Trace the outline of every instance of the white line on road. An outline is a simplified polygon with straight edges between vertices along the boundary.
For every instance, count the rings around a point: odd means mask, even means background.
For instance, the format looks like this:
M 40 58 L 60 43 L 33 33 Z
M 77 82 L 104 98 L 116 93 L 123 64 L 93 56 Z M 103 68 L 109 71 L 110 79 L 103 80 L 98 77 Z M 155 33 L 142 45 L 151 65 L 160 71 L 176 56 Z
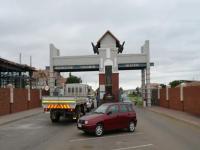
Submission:
M 140 132 L 137 132 L 139 133 L 129 134 L 116 135 L 110 136 L 99 137 L 89 138 L 75 139 L 70 140 L 69 142 L 73 142 L 84 141 L 90 140 L 101 139 L 109 138 L 113 137 L 111 138 L 115 137 L 128 136 L 139 135 L 144 133 Z
M 147 144 L 145 145 L 141 145 L 130 147 L 123 148 L 113 149 L 114 150 L 123 150 L 134 149 L 146 147 L 153 146 L 153 144 Z

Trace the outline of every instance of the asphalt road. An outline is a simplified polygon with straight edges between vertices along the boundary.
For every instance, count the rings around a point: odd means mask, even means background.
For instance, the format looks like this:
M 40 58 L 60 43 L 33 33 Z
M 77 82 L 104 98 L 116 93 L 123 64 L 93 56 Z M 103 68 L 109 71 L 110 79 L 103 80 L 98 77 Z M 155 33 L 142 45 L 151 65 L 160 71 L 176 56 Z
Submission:
M 134 133 L 130 133 L 126 131 L 122 131 L 112 132 L 108 133 L 102 137 L 97 138 L 94 136 L 85 134 L 81 131 L 77 130 L 75 123 L 64 120 L 59 123 L 53 124 L 51 122 L 48 114 L 41 114 L 24 119 L 8 124 L 0 126 L 0 150 L 67 150 L 83 150 L 87 149 L 106 150 L 127 150 L 131 149 L 150 150 L 200 150 L 200 129 L 167 117 L 159 114 L 154 113 L 144 109 L 136 109 L 138 118 L 138 125 Z

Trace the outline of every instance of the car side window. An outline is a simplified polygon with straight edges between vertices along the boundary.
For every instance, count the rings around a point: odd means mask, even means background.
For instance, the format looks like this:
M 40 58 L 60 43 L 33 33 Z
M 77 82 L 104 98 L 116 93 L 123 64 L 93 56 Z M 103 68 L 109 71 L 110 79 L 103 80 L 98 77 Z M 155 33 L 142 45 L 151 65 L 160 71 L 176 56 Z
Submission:
M 108 111 L 112 113 L 113 114 L 118 113 L 119 112 L 118 105 L 113 105 L 109 107 Z
M 129 112 L 132 112 L 133 110 L 132 105 L 127 105 Z
M 127 106 L 125 105 L 120 105 L 121 111 L 122 112 L 128 112 Z

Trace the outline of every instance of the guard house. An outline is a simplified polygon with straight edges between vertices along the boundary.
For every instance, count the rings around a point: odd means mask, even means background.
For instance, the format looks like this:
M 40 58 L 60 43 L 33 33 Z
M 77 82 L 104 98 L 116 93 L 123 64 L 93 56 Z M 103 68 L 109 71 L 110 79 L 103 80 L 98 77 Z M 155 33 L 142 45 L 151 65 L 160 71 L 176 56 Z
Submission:
M 50 44 L 50 92 L 51 96 L 55 87 L 55 82 L 56 78 L 54 77 L 53 72 L 59 72 L 92 71 L 99 71 L 99 85 L 100 99 L 103 99 L 104 93 L 110 93 L 114 96 L 114 100 L 117 101 L 119 100 L 119 70 L 141 70 L 141 78 L 142 98 L 146 101 L 148 106 L 151 106 L 150 83 L 150 66 L 153 66 L 153 63 L 150 63 L 149 41 L 147 39 L 142 47 L 141 45 L 141 53 L 137 54 L 122 54 L 123 52 L 125 42 L 121 43 L 110 31 L 106 31 L 100 39 L 98 40 L 96 44 L 92 44 L 94 55 L 74 56 L 60 56 L 60 51 L 52 44 Z

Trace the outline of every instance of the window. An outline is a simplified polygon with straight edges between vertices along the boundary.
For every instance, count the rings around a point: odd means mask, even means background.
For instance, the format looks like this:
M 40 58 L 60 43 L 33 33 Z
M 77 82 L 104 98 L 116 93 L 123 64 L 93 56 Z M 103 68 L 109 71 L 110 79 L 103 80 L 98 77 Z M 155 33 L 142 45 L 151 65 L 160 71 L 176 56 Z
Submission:
M 133 111 L 133 109 L 132 104 L 128 104 L 130 105 L 127 105 L 129 112 Z
M 113 113 L 111 114 L 118 113 L 119 109 L 118 110 L 118 105 L 114 105 L 110 106 L 110 107 L 108 111 L 109 111 Z
M 120 105 L 121 112 L 128 112 L 128 110 L 126 105 Z
M 98 107 L 94 112 L 95 113 L 105 113 L 108 107 L 107 105 L 102 105 Z
M 82 88 L 80 86 L 79 90 L 79 93 L 82 93 Z
M 76 93 L 78 93 L 78 87 L 76 87 Z
M 70 93 L 71 92 L 71 88 L 68 88 L 68 93 Z
M 72 93 L 74 93 L 74 87 L 72 87 Z

